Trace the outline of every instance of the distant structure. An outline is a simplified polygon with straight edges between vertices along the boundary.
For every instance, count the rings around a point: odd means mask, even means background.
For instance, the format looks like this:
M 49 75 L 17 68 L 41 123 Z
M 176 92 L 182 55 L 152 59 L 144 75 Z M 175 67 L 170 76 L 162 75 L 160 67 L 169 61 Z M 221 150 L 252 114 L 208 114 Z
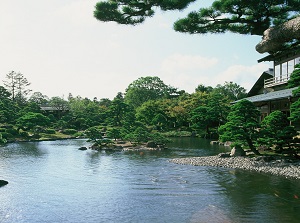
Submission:
M 297 100 L 298 98 L 293 97 L 292 91 L 296 89 L 296 88 L 287 89 L 287 83 L 293 70 L 295 65 L 300 63 L 300 45 L 283 51 L 271 54 L 257 61 L 259 62 L 268 61 L 273 61 L 273 68 L 271 68 L 267 71 L 263 72 L 259 78 L 250 90 L 248 94 L 246 99 L 254 103 L 260 111 L 261 115 L 260 119 L 262 120 L 273 111 L 280 110 L 288 116 L 290 116 L 290 107 L 291 103 Z

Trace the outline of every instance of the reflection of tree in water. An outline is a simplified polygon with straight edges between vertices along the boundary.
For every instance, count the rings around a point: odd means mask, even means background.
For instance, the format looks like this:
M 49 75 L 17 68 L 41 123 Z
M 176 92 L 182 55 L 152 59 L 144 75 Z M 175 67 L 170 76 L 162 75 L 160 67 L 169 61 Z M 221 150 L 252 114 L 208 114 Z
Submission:
M 217 175 L 216 179 L 220 186 L 225 187 L 225 194 L 230 200 L 232 216 L 235 216 L 234 219 L 240 219 L 238 222 L 251 219 L 261 222 L 298 222 L 298 216 L 300 208 L 300 201 L 299 197 L 300 193 L 300 181 L 275 176 L 260 174 L 253 172 L 248 172 L 240 170 L 229 170 L 229 174 L 225 174 L 217 169 L 213 170 L 215 176 Z
M 4 157 L 21 156 L 27 156 L 38 157 L 47 154 L 47 152 L 39 147 L 39 142 L 21 142 L 19 143 L 14 143 L 8 144 L 0 148 L 0 157 Z

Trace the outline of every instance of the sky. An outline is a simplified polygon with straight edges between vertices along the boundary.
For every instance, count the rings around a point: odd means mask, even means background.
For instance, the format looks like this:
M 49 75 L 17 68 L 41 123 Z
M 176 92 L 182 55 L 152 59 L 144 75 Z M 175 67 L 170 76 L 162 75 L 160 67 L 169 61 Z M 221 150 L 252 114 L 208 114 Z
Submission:
M 173 31 L 173 24 L 177 19 L 182 18 L 189 12 L 206 6 L 213 1 L 198 1 L 182 12 L 165 12 L 157 11 L 154 17 L 148 19 L 142 24 L 134 26 L 127 26 L 109 22 L 105 23 L 97 20 L 93 17 L 94 7 L 98 0 L 0 0 L 0 82 L 2 86 L 6 76 L 10 71 L 21 72 L 31 84 L 29 88 L 34 92 L 40 92 L 51 98 L 55 96 L 67 98 L 70 92 L 73 96 L 87 97 L 91 99 L 95 97 L 112 99 L 120 92 L 124 93 L 129 84 L 141 77 L 152 76 L 157 76 L 166 84 L 188 92 L 192 93 L 199 84 L 215 87 L 216 85 L 231 81 L 249 90 L 262 73 L 273 66 L 269 63 L 258 63 L 257 60 L 265 56 L 255 51 L 255 46 L 262 38 L 258 36 L 231 34 L 220 34 L 192 35 Z

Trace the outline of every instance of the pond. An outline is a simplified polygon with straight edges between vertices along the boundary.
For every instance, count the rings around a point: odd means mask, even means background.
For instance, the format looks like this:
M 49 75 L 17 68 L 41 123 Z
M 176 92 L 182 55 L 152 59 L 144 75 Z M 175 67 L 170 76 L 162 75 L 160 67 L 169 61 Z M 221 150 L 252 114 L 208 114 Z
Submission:
M 91 150 L 79 151 L 78 147 L 90 145 L 84 140 L 70 140 L 18 143 L 9 144 L 0 148 L 0 178 L 9 181 L 8 185 L 0 188 L 0 223 L 50 223 L 61 222 L 65 223 L 134 222 L 254 222 L 299 222 L 300 204 L 300 181 L 264 174 L 224 168 L 181 165 L 168 162 L 171 158 L 180 157 L 213 155 L 226 151 L 226 147 L 209 145 L 209 141 L 197 138 L 177 138 L 169 145 L 167 150 L 159 151 L 135 152 L 96 152 Z

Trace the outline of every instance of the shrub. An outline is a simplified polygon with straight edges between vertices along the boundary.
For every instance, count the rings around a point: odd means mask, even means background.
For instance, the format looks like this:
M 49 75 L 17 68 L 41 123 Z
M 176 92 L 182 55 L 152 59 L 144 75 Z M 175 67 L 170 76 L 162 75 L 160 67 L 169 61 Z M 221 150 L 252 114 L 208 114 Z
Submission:
M 12 134 L 6 132 L 2 132 L 0 133 L 2 136 L 2 138 L 6 139 L 10 139 L 14 138 Z
M 28 132 L 24 131 L 22 131 L 18 134 L 22 137 L 28 138 L 29 136 Z
M 18 130 L 13 128 L 8 128 L 10 129 L 6 129 L 6 132 L 14 136 L 18 136 L 19 134 Z
M 187 131 L 172 131 L 164 133 L 163 134 L 164 136 L 169 137 L 189 137 L 193 134 L 191 132 Z
M 53 129 L 46 129 L 45 128 L 44 133 L 49 134 L 54 134 L 57 132 Z
M 78 132 L 77 131 L 76 129 L 65 129 L 61 131 L 63 132 L 62 133 L 69 135 L 72 135 Z
M 0 135 L 0 144 L 6 143 L 7 141 L 7 140 L 3 138 L 1 132 Z

